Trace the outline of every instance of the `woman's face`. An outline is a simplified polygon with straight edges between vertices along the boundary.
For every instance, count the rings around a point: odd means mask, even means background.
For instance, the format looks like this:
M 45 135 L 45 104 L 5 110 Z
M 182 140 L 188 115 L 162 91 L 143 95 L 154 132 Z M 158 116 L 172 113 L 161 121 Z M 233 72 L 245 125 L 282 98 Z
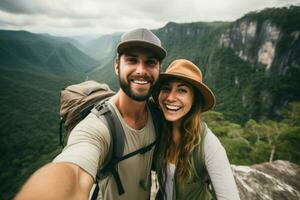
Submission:
M 174 122 L 176 122 L 182 119 L 182 117 L 186 115 L 190 110 L 192 106 L 194 99 L 194 93 L 193 89 L 191 85 L 183 81 L 179 80 L 171 80 L 163 83 L 161 87 L 158 99 L 161 108 L 167 121 Z

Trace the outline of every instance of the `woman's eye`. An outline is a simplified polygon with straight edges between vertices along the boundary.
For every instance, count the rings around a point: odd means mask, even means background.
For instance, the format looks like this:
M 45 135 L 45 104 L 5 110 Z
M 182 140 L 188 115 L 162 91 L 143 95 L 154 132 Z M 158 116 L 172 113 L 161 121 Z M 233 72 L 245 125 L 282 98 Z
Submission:
M 179 88 L 178 91 L 180 93 L 186 93 L 187 91 L 187 90 L 183 88 Z
M 171 89 L 167 86 L 162 86 L 161 89 L 162 92 L 166 92 L 170 90 Z

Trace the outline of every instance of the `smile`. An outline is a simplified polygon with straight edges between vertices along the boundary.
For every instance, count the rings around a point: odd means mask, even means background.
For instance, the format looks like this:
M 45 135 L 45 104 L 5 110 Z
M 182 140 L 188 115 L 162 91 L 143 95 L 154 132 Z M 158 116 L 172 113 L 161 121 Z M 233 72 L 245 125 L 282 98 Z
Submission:
M 179 106 L 165 104 L 165 106 L 167 110 L 175 112 L 181 109 L 181 107 Z
M 141 80 L 134 80 L 131 82 L 133 82 L 140 85 L 144 85 L 149 83 L 149 81 Z

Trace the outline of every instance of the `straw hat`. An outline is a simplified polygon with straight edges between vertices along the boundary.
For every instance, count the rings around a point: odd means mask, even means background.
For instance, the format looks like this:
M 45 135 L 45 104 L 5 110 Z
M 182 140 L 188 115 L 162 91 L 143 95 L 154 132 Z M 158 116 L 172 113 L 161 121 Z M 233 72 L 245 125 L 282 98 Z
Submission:
M 168 67 L 165 72 L 160 74 L 159 81 L 158 80 L 157 86 L 153 93 L 154 100 L 158 103 L 158 99 L 160 84 L 164 82 L 165 80 L 174 78 L 182 80 L 190 84 L 196 88 L 202 95 L 204 101 L 202 105 L 202 112 L 206 111 L 214 107 L 215 105 L 215 97 L 213 93 L 203 82 L 202 78 L 202 74 L 200 70 L 196 65 L 189 61 L 185 59 L 179 59 L 174 61 L 168 66 Z

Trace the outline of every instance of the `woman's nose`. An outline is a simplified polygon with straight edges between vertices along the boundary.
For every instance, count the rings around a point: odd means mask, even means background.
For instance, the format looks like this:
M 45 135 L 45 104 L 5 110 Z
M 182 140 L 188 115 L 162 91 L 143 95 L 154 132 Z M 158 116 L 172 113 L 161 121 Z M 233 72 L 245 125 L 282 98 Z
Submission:
M 176 92 L 175 93 L 172 89 L 168 94 L 167 96 L 167 100 L 170 101 L 175 101 L 177 99 Z

